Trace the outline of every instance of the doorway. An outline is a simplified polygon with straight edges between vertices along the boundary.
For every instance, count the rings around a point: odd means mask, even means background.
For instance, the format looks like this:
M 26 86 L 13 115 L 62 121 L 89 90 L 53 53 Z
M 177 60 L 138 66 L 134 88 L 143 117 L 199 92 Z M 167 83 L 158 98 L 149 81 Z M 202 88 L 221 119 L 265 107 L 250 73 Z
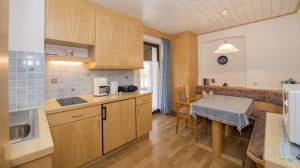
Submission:
M 148 91 L 153 93 L 152 98 L 152 111 L 154 112 L 158 112 L 160 111 L 159 106 L 159 91 L 160 77 L 159 50 L 159 46 L 160 45 L 147 42 L 144 42 L 144 69 L 140 70 L 140 89 L 143 91 Z

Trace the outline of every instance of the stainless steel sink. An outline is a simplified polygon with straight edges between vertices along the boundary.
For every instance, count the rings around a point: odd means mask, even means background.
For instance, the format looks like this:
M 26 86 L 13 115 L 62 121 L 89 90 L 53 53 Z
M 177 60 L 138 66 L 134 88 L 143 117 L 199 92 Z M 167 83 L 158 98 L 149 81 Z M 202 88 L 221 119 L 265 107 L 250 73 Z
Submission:
M 32 139 L 38 136 L 38 120 L 37 109 L 27 109 L 29 110 L 25 110 L 10 112 L 9 117 L 9 125 L 10 143 L 12 143 L 13 144 L 25 141 L 31 139 Z

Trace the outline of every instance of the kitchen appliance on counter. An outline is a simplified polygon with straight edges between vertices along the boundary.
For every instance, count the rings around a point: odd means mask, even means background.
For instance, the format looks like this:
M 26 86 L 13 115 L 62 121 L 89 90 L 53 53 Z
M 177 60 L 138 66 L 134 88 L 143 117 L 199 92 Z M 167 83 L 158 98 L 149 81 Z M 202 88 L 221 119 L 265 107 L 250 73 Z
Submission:
M 117 94 L 118 92 L 118 83 L 116 81 L 112 81 L 111 83 L 110 81 L 110 94 L 113 95 Z
M 297 82 L 292 78 L 289 79 L 284 81 L 281 81 L 281 83 L 282 85 L 287 84 L 296 84 Z
M 283 119 L 285 131 L 290 142 L 292 142 L 298 145 L 300 145 L 300 130 L 299 132 L 300 124 L 300 84 L 287 84 L 283 85 Z
M 56 99 L 57 102 L 62 106 L 74 105 L 76 104 L 87 103 L 87 101 L 79 97 L 72 97 L 68 98 Z
M 119 86 L 118 89 L 119 92 L 134 92 L 138 90 L 138 87 L 133 85 L 122 85 L 124 86 Z
M 203 78 L 203 85 L 205 86 L 209 86 L 210 84 L 210 79 L 206 78 Z
M 109 94 L 110 93 L 110 89 L 107 81 L 107 78 L 94 78 L 94 96 L 105 96 Z

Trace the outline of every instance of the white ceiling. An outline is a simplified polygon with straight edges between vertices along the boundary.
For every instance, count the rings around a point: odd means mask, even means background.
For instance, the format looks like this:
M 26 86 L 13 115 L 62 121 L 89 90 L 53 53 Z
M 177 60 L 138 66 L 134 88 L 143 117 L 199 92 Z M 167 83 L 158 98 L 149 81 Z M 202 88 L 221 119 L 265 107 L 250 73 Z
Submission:
M 229 14 L 227 15 L 225 20 L 229 27 L 240 25 L 271 18 L 293 13 L 298 9 L 299 4 L 299 0 L 91 0 L 93 1 L 126 14 L 136 17 L 142 20 L 146 26 L 159 30 L 166 33 L 173 34 L 185 31 L 191 31 L 195 33 L 200 34 L 217 30 L 224 28 L 223 16 L 221 14 L 222 10 L 227 9 L 229 10 Z

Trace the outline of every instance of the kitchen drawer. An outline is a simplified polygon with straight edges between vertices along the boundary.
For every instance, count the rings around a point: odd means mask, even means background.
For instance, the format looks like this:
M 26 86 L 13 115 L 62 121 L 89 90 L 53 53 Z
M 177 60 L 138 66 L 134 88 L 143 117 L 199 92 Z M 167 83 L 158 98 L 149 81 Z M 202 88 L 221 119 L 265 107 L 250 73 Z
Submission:
M 137 97 L 136 100 L 136 105 L 139 105 L 147 103 L 151 103 L 152 101 L 152 95 L 147 95 L 145 96 Z
M 100 115 L 101 107 L 102 106 L 90 106 L 92 107 L 88 107 L 72 110 L 63 112 L 49 115 L 47 117 L 49 124 L 50 127 L 52 127 L 68 123 L 80 120 L 91 117 Z

